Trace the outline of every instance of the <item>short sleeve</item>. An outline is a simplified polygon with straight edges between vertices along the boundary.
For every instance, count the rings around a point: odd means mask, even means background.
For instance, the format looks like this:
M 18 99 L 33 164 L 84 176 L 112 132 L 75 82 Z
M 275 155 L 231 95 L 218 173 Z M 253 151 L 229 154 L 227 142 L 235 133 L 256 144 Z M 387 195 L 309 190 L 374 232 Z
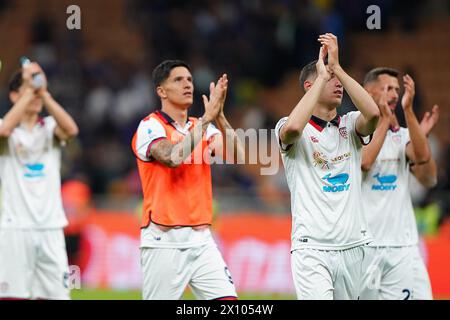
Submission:
M 409 130 L 405 128 L 401 128 L 400 130 L 401 130 L 402 141 L 402 145 L 405 146 L 410 143 L 410 139 Z
M 55 141 L 55 130 L 57 126 L 56 120 L 51 116 L 48 116 L 43 119 L 43 124 L 44 126 L 47 139 L 50 146 L 56 146 L 52 143 Z M 67 141 L 63 141 L 57 140 L 58 141 L 60 146 L 64 146 L 66 142 Z
M 216 128 L 213 124 L 209 124 L 209 125 L 206 131 L 206 135 L 205 137 L 208 142 L 214 135 L 221 134 L 221 131 Z
M 361 135 L 357 130 L 356 125 L 357 120 L 361 114 L 361 112 L 359 111 L 351 111 L 353 112 L 349 112 L 346 116 L 348 117 L 351 128 L 351 131 L 353 135 L 356 139 L 358 145 L 362 146 L 366 146 L 367 145 L 371 142 L 373 135 L 374 134 L 372 134 L 365 136 Z
M 167 138 L 166 132 L 164 128 L 156 119 L 150 118 L 151 119 L 141 121 L 137 131 L 136 144 L 136 149 L 135 151 L 139 158 L 144 161 L 150 161 L 149 152 L 152 145 L 157 142 L 163 139 Z
M 407 162 L 411 162 L 406 153 L 406 149 L 408 144 L 411 142 L 410 139 L 409 130 L 406 128 L 401 127 L 400 129 L 401 143 L 402 153 L 404 156 Z
M 292 148 L 293 144 L 289 145 L 287 145 L 281 142 L 280 136 L 280 132 L 283 126 L 284 126 L 288 119 L 288 117 L 283 117 L 285 118 L 280 119 L 276 125 L 275 128 L 275 133 L 278 144 L 279 147 L 282 153 L 288 152 L 291 148 Z
M 57 125 L 56 121 L 52 116 L 48 116 L 44 118 L 44 124 L 45 128 L 48 133 L 53 135 Z

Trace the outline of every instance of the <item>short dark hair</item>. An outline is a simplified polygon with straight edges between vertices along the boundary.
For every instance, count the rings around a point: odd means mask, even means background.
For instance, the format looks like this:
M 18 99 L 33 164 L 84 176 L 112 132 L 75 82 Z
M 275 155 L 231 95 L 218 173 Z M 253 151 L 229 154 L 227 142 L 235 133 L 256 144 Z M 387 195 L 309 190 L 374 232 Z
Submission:
M 184 67 L 188 69 L 189 71 L 191 70 L 188 64 L 185 62 L 181 60 L 166 60 L 157 66 L 153 71 L 152 76 L 155 89 L 163 83 L 170 75 L 171 70 L 177 67 Z
M 395 69 L 386 67 L 378 67 L 380 68 L 375 68 L 371 70 L 365 75 L 363 83 L 363 86 L 373 82 L 378 81 L 378 77 L 381 75 L 386 74 L 390 76 L 395 77 L 397 78 L 399 74 L 399 71 Z
M 302 68 L 299 79 L 301 88 L 304 89 L 304 82 L 310 78 L 311 77 L 315 77 L 317 74 L 316 63 L 317 65 L 317 60 L 314 60 Z
M 310 78 L 312 77 L 316 77 L 317 75 L 317 70 L 316 65 L 318 61 L 319 60 L 314 60 L 303 67 L 301 71 L 299 79 L 301 88 L 304 90 L 304 82 Z M 328 58 L 326 58 L 324 62 L 326 66 L 327 64 L 328 66 Z
M 23 80 L 22 69 L 19 69 L 15 71 L 9 81 L 9 85 L 8 83 L 9 88 L 9 92 L 18 92 L 23 83 Z

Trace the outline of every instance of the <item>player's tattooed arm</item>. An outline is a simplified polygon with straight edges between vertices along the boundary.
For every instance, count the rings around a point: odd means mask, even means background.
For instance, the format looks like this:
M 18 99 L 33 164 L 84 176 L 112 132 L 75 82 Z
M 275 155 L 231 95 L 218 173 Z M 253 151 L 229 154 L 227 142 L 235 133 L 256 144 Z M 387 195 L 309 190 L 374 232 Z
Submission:
M 415 92 L 415 84 L 413 80 L 408 74 L 403 77 L 405 91 L 401 102 L 410 138 L 410 142 L 406 148 L 406 154 L 409 160 L 417 164 L 424 164 L 430 161 L 431 157 L 431 154 L 426 135 L 422 130 L 413 110 L 413 103 Z
M 289 116 L 287 121 L 282 127 L 280 131 L 280 139 L 283 144 L 290 145 L 296 142 L 300 137 L 306 125 L 309 121 L 313 113 L 313 111 L 324 88 L 326 84 L 331 78 L 331 74 L 325 65 L 325 58 L 327 54 L 327 50 L 323 45 L 320 49 L 318 60 L 316 65 L 317 75 L 316 80 L 310 79 L 306 80 L 303 85 L 309 89 L 295 107 Z
M 200 121 L 182 141 L 176 144 L 172 144 L 168 139 L 164 139 L 157 142 L 151 146 L 149 154 L 152 158 L 166 166 L 170 168 L 175 168 L 179 167 L 186 158 L 190 155 L 201 140 L 208 127 L 211 122 L 209 121 Z
M 356 120 L 356 130 L 360 135 L 367 136 L 373 133 L 376 129 L 380 114 L 377 106 L 373 99 L 361 85 L 346 73 L 340 65 L 339 61 L 338 42 L 337 37 L 329 32 L 323 35 L 320 35 L 318 41 L 328 49 L 328 66 L 333 74 L 338 78 L 349 95 L 356 108 L 361 112 L 361 116 Z
M 363 171 L 369 171 L 372 167 L 384 143 L 390 124 L 393 114 L 388 105 L 387 100 L 387 88 L 385 88 L 383 94 L 380 98 L 379 104 L 379 108 L 381 116 L 377 127 L 374 133 L 373 138 L 370 144 L 363 146 L 362 156 L 361 167 Z
M 216 119 L 220 111 L 221 105 L 220 100 L 226 89 L 225 83 L 219 79 L 218 84 L 210 83 L 210 94 L 209 98 L 204 95 L 202 96 L 204 104 L 205 110 L 204 114 L 200 121 L 182 141 L 176 144 L 172 144 L 169 140 L 162 140 L 155 143 L 150 149 L 150 156 L 161 163 L 168 167 L 175 168 L 179 167 L 186 158 L 191 155 L 196 146 L 200 143 L 210 123 Z

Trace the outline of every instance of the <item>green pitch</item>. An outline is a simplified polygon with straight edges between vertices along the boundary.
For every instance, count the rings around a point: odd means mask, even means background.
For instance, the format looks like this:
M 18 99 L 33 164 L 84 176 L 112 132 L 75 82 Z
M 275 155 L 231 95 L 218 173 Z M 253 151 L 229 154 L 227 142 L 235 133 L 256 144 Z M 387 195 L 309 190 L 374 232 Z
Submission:
M 140 291 L 125 291 L 103 290 L 72 290 L 71 294 L 72 300 L 142 300 L 141 293 Z M 290 295 L 280 295 L 276 294 L 268 295 L 252 295 L 244 294 L 239 296 L 239 300 L 294 300 L 296 296 Z M 188 292 L 183 296 L 183 300 L 195 300 L 194 294 Z

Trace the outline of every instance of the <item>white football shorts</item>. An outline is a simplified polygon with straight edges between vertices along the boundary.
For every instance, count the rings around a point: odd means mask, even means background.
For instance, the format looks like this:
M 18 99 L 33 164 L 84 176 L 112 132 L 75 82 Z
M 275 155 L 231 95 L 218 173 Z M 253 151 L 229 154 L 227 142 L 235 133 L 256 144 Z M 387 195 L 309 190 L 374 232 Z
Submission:
M 0 298 L 26 299 L 66 300 L 70 299 L 70 292 L 68 284 L 69 280 L 69 269 L 63 229 L 44 230 L 0 229 Z
M 291 263 L 295 289 L 298 300 L 357 300 L 361 289 L 362 271 L 362 264 L 364 253 L 362 245 L 348 250 L 321 250 L 305 248 L 293 251 L 291 255 Z
M 212 243 L 197 247 L 185 249 L 149 248 L 141 248 L 141 263 L 143 274 L 143 300 L 177 300 L 181 298 L 188 284 L 197 298 L 203 300 L 211 300 L 225 298 L 232 298 L 237 297 L 234 284 L 230 273 L 215 243 Z
M 361 295 L 361 299 L 368 300 L 428 300 L 432 299 L 431 286 L 426 268 L 422 258 L 421 258 L 418 246 L 410 246 L 406 247 L 365 247 L 366 254 L 363 264 L 364 272 L 363 289 Z

